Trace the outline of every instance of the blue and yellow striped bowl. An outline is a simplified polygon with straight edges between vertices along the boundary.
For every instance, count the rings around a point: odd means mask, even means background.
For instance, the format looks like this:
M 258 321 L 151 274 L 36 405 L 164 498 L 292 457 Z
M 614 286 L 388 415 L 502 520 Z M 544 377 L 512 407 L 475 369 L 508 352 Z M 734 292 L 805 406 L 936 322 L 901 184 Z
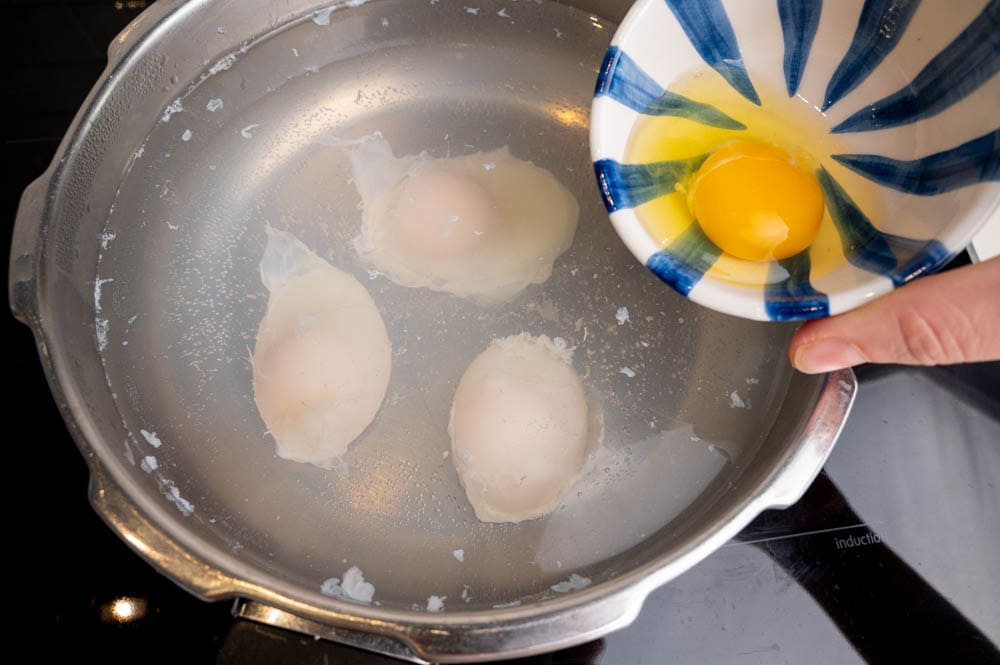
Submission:
M 591 114 L 591 151 L 599 187 L 613 225 L 632 253 L 660 278 L 689 299 L 720 311 L 757 320 L 801 320 L 843 312 L 939 268 L 963 248 L 980 227 L 1000 208 L 1000 0 L 953 2 L 910 0 L 639 0 L 627 15 L 606 54 L 597 83 Z M 628 163 L 627 150 L 632 129 L 640 118 L 665 117 L 726 128 L 736 138 L 744 128 L 738 109 L 719 108 L 668 90 L 675 80 L 701 68 L 737 93 L 740 101 L 767 110 L 768 98 L 762 90 L 778 90 L 812 109 L 830 135 L 851 150 L 812 155 L 819 163 L 816 174 L 825 195 L 827 232 L 802 254 L 742 271 L 755 279 L 733 278 L 736 259 L 722 253 L 693 222 L 666 237 L 648 232 L 635 210 L 671 192 L 701 158 L 655 163 Z M 877 207 L 862 205 L 861 191 L 876 193 Z

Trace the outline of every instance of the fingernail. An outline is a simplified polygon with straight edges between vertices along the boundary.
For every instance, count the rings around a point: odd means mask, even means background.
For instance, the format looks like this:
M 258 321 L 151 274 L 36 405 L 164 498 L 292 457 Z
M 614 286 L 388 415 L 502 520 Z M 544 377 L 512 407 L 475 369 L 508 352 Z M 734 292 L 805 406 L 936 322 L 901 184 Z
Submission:
M 810 374 L 823 373 L 854 366 L 867 362 L 867 359 L 855 345 L 842 340 L 825 340 L 800 347 L 794 355 L 794 365 L 799 371 Z

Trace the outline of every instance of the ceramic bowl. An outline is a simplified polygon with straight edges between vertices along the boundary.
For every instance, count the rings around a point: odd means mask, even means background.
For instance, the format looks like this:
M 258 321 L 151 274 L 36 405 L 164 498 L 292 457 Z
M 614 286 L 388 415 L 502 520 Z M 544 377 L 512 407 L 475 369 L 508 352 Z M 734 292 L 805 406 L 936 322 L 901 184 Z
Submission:
M 713 0 L 638 0 L 620 26 L 603 61 L 592 106 L 591 151 L 599 187 L 613 225 L 632 253 L 662 280 L 693 301 L 733 315 L 760 320 L 801 320 L 847 311 L 937 269 L 965 247 L 979 228 L 1000 211 L 1000 1 L 951 3 L 890 0 L 784 0 L 753 2 Z M 655 217 L 669 197 L 684 197 L 684 184 L 705 154 L 691 154 L 687 160 L 649 162 L 636 159 L 638 136 L 702 131 L 707 124 L 723 143 L 754 134 L 761 117 L 780 128 L 787 113 L 797 131 L 787 139 L 810 153 L 826 206 L 817 239 L 803 252 L 777 261 L 743 261 L 721 251 L 701 230 L 682 202 L 683 215 L 667 220 Z M 678 82 L 697 79 L 720 91 L 707 99 L 676 92 Z

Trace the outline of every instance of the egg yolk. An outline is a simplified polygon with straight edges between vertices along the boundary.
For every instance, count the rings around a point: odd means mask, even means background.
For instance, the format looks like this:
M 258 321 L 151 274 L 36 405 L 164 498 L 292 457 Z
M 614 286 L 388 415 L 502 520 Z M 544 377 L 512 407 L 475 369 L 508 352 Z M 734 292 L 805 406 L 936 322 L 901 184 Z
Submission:
M 751 261 L 782 259 L 795 255 L 809 246 L 816 237 L 825 211 L 822 191 L 814 175 L 797 163 L 795 158 L 782 148 L 757 141 L 738 141 L 726 145 L 709 156 L 693 177 L 688 196 L 688 207 L 706 235 L 724 252 L 738 258 Z

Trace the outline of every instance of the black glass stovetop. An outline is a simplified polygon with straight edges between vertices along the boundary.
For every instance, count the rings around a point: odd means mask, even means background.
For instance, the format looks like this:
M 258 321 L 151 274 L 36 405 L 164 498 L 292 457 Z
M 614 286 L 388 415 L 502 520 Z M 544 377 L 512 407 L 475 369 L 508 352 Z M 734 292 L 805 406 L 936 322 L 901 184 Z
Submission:
M 853 414 L 824 472 L 802 500 L 789 510 L 765 512 L 735 539 L 693 569 L 651 595 L 637 621 L 628 628 L 578 648 L 516 662 L 618 665 L 708 663 L 1000 662 L 1000 376 L 1000 362 L 949 368 L 861 368 L 861 388 Z M 388 658 L 233 618 L 231 603 L 208 604 L 197 600 L 156 573 L 101 523 L 86 501 L 87 470 L 52 402 L 28 329 L 6 317 L 8 372 L 6 435 L 7 531 L 9 606 L 15 618 L 6 643 L 34 644 L 41 663 L 69 659 L 110 663 L 315 663 L 325 665 L 392 663 Z M 4 173 L 0 254 L 5 258 L 20 191 L 46 168 L 70 120 L 104 67 L 106 45 L 147 3 L 140 0 L 5 0 L 2 6 L 4 120 L 2 126 Z

